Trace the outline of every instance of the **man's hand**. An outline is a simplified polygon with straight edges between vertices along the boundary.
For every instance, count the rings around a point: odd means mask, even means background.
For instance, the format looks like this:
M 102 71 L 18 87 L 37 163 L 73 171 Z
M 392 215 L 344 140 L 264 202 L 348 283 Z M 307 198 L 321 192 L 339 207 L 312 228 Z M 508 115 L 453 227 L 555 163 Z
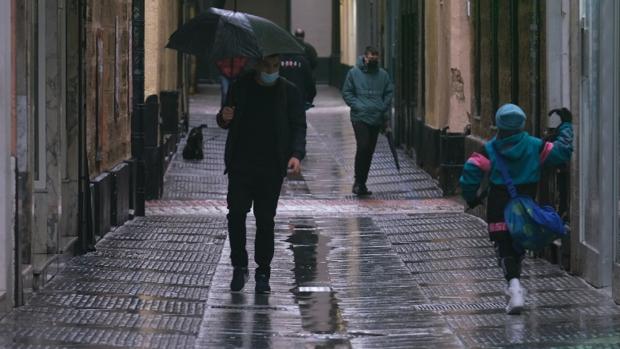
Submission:
M 288 168 L 293 175 L 299 175 L 301 171 L 301 165 L 300 160 L 294 157 L 291 157 L 288 163 Z
M 222 117 L 225 122 L 228 123 L 233 120 L 235 108 L 233 107 L 224 107 L 222 111 Z

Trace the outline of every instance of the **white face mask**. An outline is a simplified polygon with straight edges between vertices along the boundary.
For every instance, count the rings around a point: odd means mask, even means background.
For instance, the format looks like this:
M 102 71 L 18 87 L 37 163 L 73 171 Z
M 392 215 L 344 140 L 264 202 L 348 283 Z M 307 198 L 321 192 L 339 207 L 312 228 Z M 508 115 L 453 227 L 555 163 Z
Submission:
M 260 78 L 262 82 L 268 85 L 270 85 L 274 84 L 279 77 L 279 71 L 277 71 L 271 74 L 270 74 L 263 72 L 260 73 Z

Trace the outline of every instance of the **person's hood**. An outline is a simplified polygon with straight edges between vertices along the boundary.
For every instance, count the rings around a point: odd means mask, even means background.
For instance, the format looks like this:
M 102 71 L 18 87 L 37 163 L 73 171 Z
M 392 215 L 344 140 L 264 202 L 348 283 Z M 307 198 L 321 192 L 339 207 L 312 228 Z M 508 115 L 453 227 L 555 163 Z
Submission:
M 528 137 L 528 132 L 522 131 L 511 136 L 504 138 L 499 139 L 495 137 L 491 145 L 496 147 L 493 149 L 501 154 L 507 159 L 514 160 L 522 158 L 526 156 L 529 148 Z
M 371 71 L 368 67 L 364 61 L 364 55 L 359 55 L 356 62 L 356 66 L 365 73 L 374 73 L 379 71 L 381 69 L 379 68 L 375 69 Z
M 365 56 L 362 55 L 358 56 L 356 63 L 357 66 L 361 69 L 365 67 L 364 57 Z

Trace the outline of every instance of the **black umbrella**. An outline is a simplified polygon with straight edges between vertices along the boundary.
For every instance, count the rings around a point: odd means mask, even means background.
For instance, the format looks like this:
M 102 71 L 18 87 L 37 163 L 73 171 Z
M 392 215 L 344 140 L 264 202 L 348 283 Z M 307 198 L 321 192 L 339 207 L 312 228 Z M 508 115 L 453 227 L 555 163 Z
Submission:
M 292 35 L 274 23 L 264 18 L 241 12 L 231 11 L 214 8 L 210 8 L 207 12 L 200 14 L 189 21 L 172 34 L 166 47 L 190 54 L 197 55 L 207 54 L 214 62 L 224 58 L 237 57 L 260 58 L 275 54 L 303 54 L 304 48 L 300 46 Z
M 398 171 L 400 171 L 400 166 L 398 156 L 395 145 L 393 140 L 392 131 L 388 129 L 388 130 L 385 131 L 385 135 L 387 139 L 389 146 L 391 152 L 394 159 L 395 164 Z

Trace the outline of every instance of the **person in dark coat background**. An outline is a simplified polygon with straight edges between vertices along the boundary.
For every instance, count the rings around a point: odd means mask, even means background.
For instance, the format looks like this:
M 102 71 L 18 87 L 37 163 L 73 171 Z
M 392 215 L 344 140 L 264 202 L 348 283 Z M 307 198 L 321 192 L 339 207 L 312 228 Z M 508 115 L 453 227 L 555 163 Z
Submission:
M 309 43 L 305 39 L 305 31 L 298 27 L 295 31 L 295 36 L 299 44 L 301 44 L 304 48 L 306 58 L 309 62 L 311 71 L 314 71 L 318 65 L 318 54 L 315 48 Z
M 301 170 L 301 160 L 305 157 L 306 137 L 306 117 L 301 96 L 297 88 L 289 81 L 279 76 L 280 58 L 277 54 L 263 58 L 256 66 L 256 70 L 243 75 L 232 85 L 225 105 L 217 115 L 218 126 L 228 130 L 224 160 L 229 182 L 227 195 L 228 213 L 228 228 L 231 251 L 231 260 L 234 270 L 230 287 L 232 291 L 240 291 L 244 286 L 248 277 L 248 255 L 246 249 L 246 220 L 247 214 L 252 206 L 256 222 L 255 253 L 254 259 L 257 265 L 255 276 L 255 292 L 260 293 L 267 293 L 271 291 L 269 283 L 271 272 L 270 266 L 274 253 L 274 220 L 282 184 L 288 168 L 293 174 L 299 174 Z
M 316 95 L 316 85 L 308 60 L 302 55 L 281 55 L 280 75 L 284 77 L 297 86 L 300 91 L 302 99 L 305 103 L 306 110 L 310 108 Z

